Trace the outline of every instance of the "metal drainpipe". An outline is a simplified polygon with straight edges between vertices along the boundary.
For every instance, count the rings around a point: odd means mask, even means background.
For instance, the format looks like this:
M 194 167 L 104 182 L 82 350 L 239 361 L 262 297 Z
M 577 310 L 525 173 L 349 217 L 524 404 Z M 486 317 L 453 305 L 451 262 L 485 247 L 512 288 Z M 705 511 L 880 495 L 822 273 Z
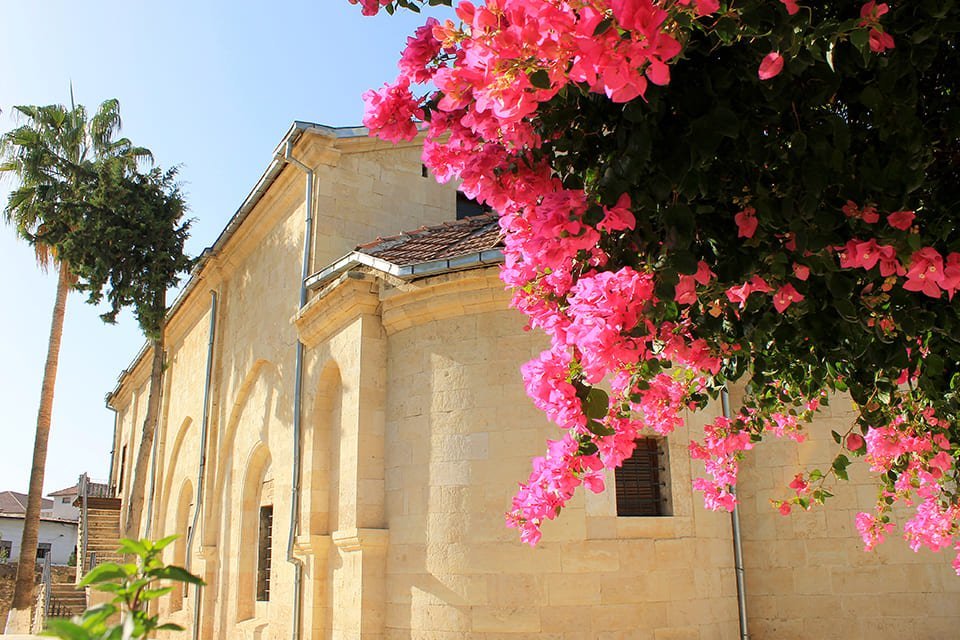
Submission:
M 203 501 L 207 446 L 207 438 L 209 419 L 210 394 L 216 327 L 217 304 L 218 300 L 216 291 L 211 290 L 210 317 L 208 336 L 208 345 L 204 389 L 200 441 L 201 448 L 197 480 L 197 487 L 192 524 L 188 534 L 185 564 L 188 571 L 190 570 L 193 552 L 193 544 L 196 534 Z M 198 640 L 200 629 L 201 598 L 202 586 L 198 584 L 194 588 L 195 593 L 192 638 Z
M 742 640 L 749 640 L 746 602 L 745 577 L 742 549 L 740 524 L 738 507 L 735 503 L 731 517 L 737 590 L 740 636 Z M 728 419 L 732 418 L 728 391 L 725 386 L 721 391 L 721 401 L 723 416 Z
M 89 482 L 89 478 L 86 472 L 80 475 L 78 483 L 81 492 L 82 500 L 82 508 L 81 519 L 82 533 L 80 557 L 77 562 L 81 568 L 86 567 L 86 561 L 88 545 L 88 496 L 89 490 L 88 486 Z
M 105 402 L 107 409 L 111 410 L 114 414 L 113 436 L 110 454 L 110 460 L 109 473 L 107 481 L 108 489 L 110 493 L 113 498 L 116 492 L 113 487 L 113 476 L 115 464 L 116 441 L 119 419 L 119 415 L 118 411 L 109 405 L 109 395 L 108 395 Z
M 294 566 L 293 623 L 292 640 L 300 640 L 302 620 L 302 584 L 303 562 L 294 555 L 294 547 L 299 524 L 301 461 L 301 410 L 304 344 L 297 337 L 296 349 L 293 412 L 293 470 L 291 491 L 290 526 L 287 548 L 287 561 Z M 307 299 L 306 279 L 309 275 L 313 222 L 314 192 L 314 171 L 292 156 L 293 142 L 288 140 L 286 144 L 284 155 L 281 159 L 295 166 L 306 174 L 305 200 L 305 220 L 304 245 L 298 310 L 305 306 Z

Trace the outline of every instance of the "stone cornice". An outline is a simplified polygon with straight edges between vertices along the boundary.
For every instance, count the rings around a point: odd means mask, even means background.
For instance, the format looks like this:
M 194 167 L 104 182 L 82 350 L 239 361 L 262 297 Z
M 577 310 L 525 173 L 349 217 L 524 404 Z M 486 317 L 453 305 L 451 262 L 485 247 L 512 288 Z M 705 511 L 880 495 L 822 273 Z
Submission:
M 499 277 L 499 266 L 444 274 L 416 281 L 402 288 L 386 290 L 382 293 L 382 315 L 384 328 L 389 335 L 426 322 L 446 319 L 472 314 L 509 309 L 510 296 Z
M 375 280 L 370 276 L 354 272 L 348 272 L 332 283 L 311 300 L 305 306 L 293 319 L 302 343 L 309 348 L 315 346 L 329 337 L 342 328 L 352 320 L 362 315 L 372 315 L 377 313 L 379 305 Z
M 376 549 L 385 549 L 389 541 L 389 529 L 358 528 L 334 531 L 331 535 L 333 545 L 346 552 Z
M 328 534 L 321 534 L 317 535 L 298 535 L 295 540 L 294 549 L 297 555 L 304 557 L 315 556 L 324 556 L 329 549 L 332 543 L 332 537 Z

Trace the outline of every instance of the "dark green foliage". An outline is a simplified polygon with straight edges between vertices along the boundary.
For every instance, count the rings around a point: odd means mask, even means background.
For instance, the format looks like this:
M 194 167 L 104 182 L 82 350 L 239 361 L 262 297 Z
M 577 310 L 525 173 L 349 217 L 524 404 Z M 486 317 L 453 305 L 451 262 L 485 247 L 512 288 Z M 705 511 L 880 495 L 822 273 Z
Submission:
M 609 206 L 625 191 L 639 209 L 636 230 L 608 240 L 612 266 L 655 267 L 660 296 L 671 301 L 678 273 L 692 273 L 701 258 L 712 264 L 719 277 L 713 289 L 700 293 L 700 303 L 684 309 L 697 333 L 713 345 L 735 345 L 719 379 L 749 379 L 747 404 L 767 407 L 824 390 L 848 390 L 861 408 L 861 427 L 884 425 L 893 414 L 929 405 L 956 426 L 960 408 L 960 305 L 943 295 L 938 299 L 902 289 L 902 282 L 886 281 L 877 270 L 841 269 L 834 250 L 853 238 L 872 238 L 895 247 L 902 263 L 920 246 L 932 246 L 942 254 L 960 251 L 960 63 L 960 7 L 950 0 L 923 0 L 895 3 L 881 21 L 897 47 L 881 55 L 872 52 L 857 19 L 863 0 L 808 4 L 792 17 L 777 2 L 753 0 L 736 3 L 737 11 L 697 22 L 667 87 L 650 86 L 644 99 L 621 105 L 585 91 L 565 90 L 538 113 L 537 124 L 548 144 L 542 150 L 570 188 L 583 188 Z M 723 291 L 757 274 L 771 282 L 791 282 L 806 298 L 779 314 L 766 296 L 752 296 L 743 310 L 727 303 Z M 877 225 L 846 217 L 840 211 L 847 201 L 875 204 L 882 217 Z M 751 239 L 737 238 L 734 215 L 747 206 L 755 208 L 760 227 Z M 765 82 L 756 76 L 759 62 L 771 51 L 780 51 L 787 62 L 781 74 Z M 917 211 L 915 234 L 887 226 L 885 214 L 903 209 Z M 914 387 L 899 394 L 897 381 L 904 369 L 920 372 Z M 673 303 L 655 309 L 659 321 L 675 320 L 678 310 Z M 791 277 L 794 262 L 810 268 L 807 282 Z M 845 458 L 833 464 L 838 475 L 846 470 Z M 880 318 L 892 320 L 892 330 L 880 329 Z
M 162 326 L 165 313 L 165 291 L 179 282 L 179 276 L 190 268 L 192 261 L 182 253 L 191 221 L 183 219 L 186 207 L 175 178 L 176 170 L 163 171 L 156 169 L 146 172 L 131 171 L 120 163 L 102 162 L 86 176 L 90 183 L 83 200 L 68 207 L 68 213 L 45 231 L 45 239 L 57 246 L 60 256 L 69 263 L 78 280 L 76 288 L 89 294 L 89 301 L 96 304 L 106 297 L 111 309 L 100 317 L 112 323 L 122 307 L 132 307 L 142 329 L 149 338 L 156 338 Z
M 4 214 L 20 235 L 34 246 L 41 264 L 53 257 L 67 266 L 77 279 L 76 288 L 89 294 L 90 303 L 99 303 L 105 296 L 111 309 L 100 317 L 112 323 L 122 307 L 131 306 L 144 333 L 151 338 L 157 337 L 165 314 L 165 294 L 193 264 L 183 253 L 190 222 L 183 220 L 186 207 L 175 179 L 177 171 L 139 170 L 140 161 L 153 158 L 147 149 L 136 147 L 126 138 L 112 139 L 121 122 L 117 100 L 106 100 L 89 120 L 83 105 L 67 108 L 61 105 L 15 107 L 29 122 L 0 137 L 0 172 L 16 174 L 20 182 L 10 194 Z

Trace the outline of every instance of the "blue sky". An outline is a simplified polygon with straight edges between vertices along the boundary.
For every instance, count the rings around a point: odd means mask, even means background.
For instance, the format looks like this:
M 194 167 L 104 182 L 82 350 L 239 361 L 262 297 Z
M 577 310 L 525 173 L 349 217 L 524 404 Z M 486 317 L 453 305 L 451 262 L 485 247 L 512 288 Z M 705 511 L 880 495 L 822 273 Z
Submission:
M 68 103 L 71 81 L 77 102 L 92 107 L 113 96 L 120 100 L 124 135 L 153 151 L 160 167 L 178 166 L 194 222 L 188 252 L 194 256 L 211 244 L 269 163 L 271 153 L 293 120 L 307 120 L 333 126 L 359 125 L 362 114 L 361 93 L 394 78 L 402 43 L 425 18 L 406 13 L 365 19 L 347 0 L 275 1 L 172 0 L 164 2 L 36 0 L 0 3 L 0 23 L 5 26 L 0 51 L 0 131 L 13 128 L 12 105 Z M 104 407 L 104 398 L 144 342 L 129 314 L 114 326 L 105 326 L 79 293 L 68 299 L 44 491 L 49 492 L 71 485 L 84 470 L 94 478 L 107 478 L 113 414 Z M 30 248 L 0 224 L 0 450 L 0 490 L 27 490 L 39 393 L 55 287 L 55 275 L 38 271 Z M 0 197 L 5 204 L 10 182 L 0 183 Z

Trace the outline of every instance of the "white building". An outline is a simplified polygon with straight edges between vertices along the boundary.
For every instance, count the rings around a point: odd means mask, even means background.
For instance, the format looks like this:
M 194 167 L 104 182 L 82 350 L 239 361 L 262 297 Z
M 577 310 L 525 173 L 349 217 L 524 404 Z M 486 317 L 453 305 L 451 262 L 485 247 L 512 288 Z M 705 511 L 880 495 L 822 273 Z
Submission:
M 67 565 L 76 548 L 78 510 L 73 504 L 78 493 L 75 487 L 51 493 L 51 499 L 43 499 L 38 537 L 37 559 L 43 559 L 49 554 L 53 565 Z M 0 562 L 15 561 L 19 557 L 27 499 L 26 494 L 10 491 L 0 492 Z
M 52 565 L 67 565 L 76 548 L 77 530 L 77 523 L 73 521 L 66 521 L 42 516 L 39 529 L 37 559 L 43 559 L 50 553 Z M 0 514 L 0 558 L 5 558 L 1 561 L 15 561 L 19 557 L 24 515 Z

